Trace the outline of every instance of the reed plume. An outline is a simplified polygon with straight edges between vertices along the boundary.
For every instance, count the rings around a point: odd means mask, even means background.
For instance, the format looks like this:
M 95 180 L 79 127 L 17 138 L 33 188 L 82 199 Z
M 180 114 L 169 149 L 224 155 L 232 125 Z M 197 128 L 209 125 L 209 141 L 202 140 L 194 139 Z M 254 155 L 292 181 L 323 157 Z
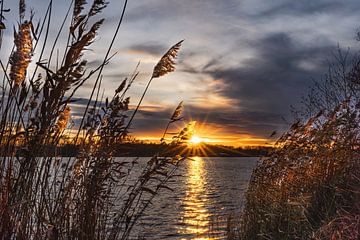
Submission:
M 181 115 L 183 111 L 183 101 L 181 101 L 175 110 L 171 118 L 172 123 L 173 122 L 177 121 L 181 119 Z
M 10 74 L 10 78 L 14 85 L 15 89 L 18 88 L 25 79 L 26 75 L 27 68 L 31 61 L 32 51 L 32 46 L 31 27 L 32 23 L 26 21 L 20 25 L 18 33 L 15 32 L 14 37 L 14 42 L 16 47 L 16 51 L 11 55 L 10 60 L 11 67 Z
M 3 30 L 7 28 L 6 27 L 4 21 L 6 20 L 4 16 L 5 11 L 6 12 L 8 12 L 11 10 L 9 9 L 4 9 L 4 0 L 1 0 L 0 3 L 0 50 L 1 48 L 2 42 Z
M 24 19 L 25 15 L 26 6 L 25 1 L 25 0 L 20 0 L 19 3 L 19 12 L 20 20 Z
M 190 121 L 179 133 L 178 135 L 173 137 L 175 143 L 179 142 L 186 141 L 190 140 L 193 135 L 194 135 L 195 131 L 195 127 L 197 122 L 195 121 Z
M 73 16 L 74 20 L 77 20 L 81 12 L 84 8 L 84 5 L 87 3 L 86 0 L 75 0 L 74 5 Z
M 181 117 L 183 110 L 183 101 L 181 101 L 178 105 L 174 112 L 173 113 L 166 127 L 162 137 L 160 140 L 160 142 L 164 142 L 165 141 L 165 137 L 167 133 L 169 127 L 171 123 L 182 120 L 182 117 Z
M 166 53 L 160 60 L 154 68 L 152 76 L 152 78 L 158 78 L 169 73 L 174 71 L 175 69 L 175 59 L 180 49 L 181 45 L 184 40 L 182 40 L 176 44 L 169 49 Z
M 115 93 L 119 93 L 125 88 L 127 81 L 127 79 L 124 79 L 117 89 L 116 88 Z
M 128 129 L 141 104 L 144 97 L 151 83 L 154 78 L 158 78 L 167 74 L 168 73 L 173 72 L 175 69 L 175 59 L 177 55 L 184 40 L 181 40 L 181 41 L 172 46 L 163 56 L 154 68 L 152 75 L 152 76 L 148 82 L 146 87 L 138 104 L 126 126 L 125 129 L 126 130 Z
M 82 52 L 86 46 L 90 45 L 96 36 L 98 30 L 105 20 L 103 18 L 95 23 L 87 33 L 82 36 L 80 40 L 73 44 L 66 55 L 65 64 L 66 67 L 70 66 L 80 58 Z
M 68 106 L 66 106 L 64 110 L 59 114 L 59 117 L 57 122 L 55 126 L 56 130 L 59 132 L 63 131 L 67 126 L 69 122 L 71 115 L 71 108 Z
M 106 7 L 109 2 L 102 0 L 94 0 L 94 1 L 91 7 L 89 12 L 89 16 L 93 16 L 99 13 Z

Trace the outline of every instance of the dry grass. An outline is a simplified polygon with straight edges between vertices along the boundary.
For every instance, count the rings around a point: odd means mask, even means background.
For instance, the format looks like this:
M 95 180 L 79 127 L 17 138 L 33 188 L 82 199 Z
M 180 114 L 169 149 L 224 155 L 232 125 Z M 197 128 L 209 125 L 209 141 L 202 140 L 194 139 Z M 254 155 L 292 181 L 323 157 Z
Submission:
M 348 56 L 340 52 L 336 66 L 332 65 L 324 82 L 318 83 L 305 101 L 305 110 L 303 116 L 304 121 L 298 120 L 292 125 L 290 130 L 279 139 L 274 150 L 269 157 L 263 158 L 253 173 L 246 199 L 246 206 L 240 227 L 239 239 L 359 239 L 360 195 L 359 135 L 360 131 L 360 101 L 357 82 L 360 78 L 358 71 L 359 61 L 348 62 Z
M 24 20 L 26 9 L 25 1 L 19 0 L 19 26 L 14 39 L 14 50 L 9 58 L 9 64 L 2 63 L 3 81 L 0 108 L 1 115 L 0 124 L 1 161 L 0 168 L 0 239 L 127 239 L 131 234 L 133 227 L 156 195 L 163 189 L 167 189 L 166 184 L 173 175 L 183 158 L 179 157 L 168 158 L 155 156 L 149 160 L 138 178 L 131 180 L 132 172 L 138 164 L 136 160 L 127 161 L 116 159 L 114 145 L 123 142 L 127 137 L 127 130 L 135 115 L 136 109 L 128 121 L 130 99 L 126 94 L 138 74 L 137 70 L 120 84 L 111 99 L 102 99 L 100 95 L 103 68 L 111 58 L 110 52 L 122 21 L 126 7 L 126 1 L 111 43 L 101 65 L 93 69 L 85 70 L 88 66 L 83 52 L 92 45 L 104 21 L 97 16 L 106 6 L 108 2 L 94 0 L 88 12 L 84 12 L 86 1 L 76 0 L 72 2 L 73 13 L 70 20 L 66 14 L 48 57 L 42 56 L 49 44 L 48 36 L 53 7 L 50 0 L 43 22 L 39 24 L 39 28 L 33 29 L 32 15 L 29 20 Z M 80 146 L 80 154 L 75 158 L 54 157 L 49 149 L 56 149 L 67 136 L 67 132 L 71 126 L 71 105 L 77 92 L 92 76 L 97 76 L 81 124 L 73 141 Z M 152 78 L 174 71 L 174 58 L 180 47 L 180 43 L 169 49 L 167 61 L 163 60 L 155 67 L 156 73 Z M 61 34 L 68 35 L 68 42 L 63 50 L 63 58 L 57 59 L 56 67 L 51 62 L 52 55 Z M 29 74 L 28 66 L 31 61 L 36 62 L 36 69 Z M 32 52 L 40 52 L 39 59 L 33 59 Z M 62 33 L 66 22 L 69 26 L 68 32 Z M 45 40 L 43 46 L 39 46 L 39 40 L 42 36 Z M 5 11 L 1 0 L 1 16 Z

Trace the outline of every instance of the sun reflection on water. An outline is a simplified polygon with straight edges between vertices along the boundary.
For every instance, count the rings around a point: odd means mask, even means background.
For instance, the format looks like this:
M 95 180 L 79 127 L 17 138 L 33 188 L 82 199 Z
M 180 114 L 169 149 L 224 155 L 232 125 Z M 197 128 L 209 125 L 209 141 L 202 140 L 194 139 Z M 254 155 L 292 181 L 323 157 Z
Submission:
M 204 240 L 211 239 L 206 236 L 209 231 L 209 221 L 210 215 L 206 207 L 208 204 L 208 197 L 207 199 L 205 184 L 206 186 L 206 174 L 204 168 L 204 160 L 200 157 L 193 157 L 189 160 L 188 173 L 186 195 L 183 201 L 183 213 L 182 211 L 183 223 L 186 225 L 179 231 L 183 234 L 189 234 L 197 237 L 191 239 Z

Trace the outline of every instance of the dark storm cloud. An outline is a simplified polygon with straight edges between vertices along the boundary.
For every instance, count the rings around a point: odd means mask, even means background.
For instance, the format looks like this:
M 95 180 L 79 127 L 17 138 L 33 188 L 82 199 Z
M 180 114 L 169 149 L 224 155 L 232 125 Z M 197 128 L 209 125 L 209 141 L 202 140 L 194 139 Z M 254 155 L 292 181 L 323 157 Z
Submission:
M 200 122 L 205 122 L 206 124 L 218 126 L 222 130 L 220 131 L 231 133 L 235 135 L 240 134 L 246 134 L 259 136 L 263 137 L 267 137 L 271 132 L 275 130 L 279 131 L 283 131 L 286 125 L 281 115 L 275 112 L 259 111 L 243 110 L 245 111 L 234 111 L 223 109 L 216 109 L 209 111 L 197 107 L 189 106 L 185 106 L 186 110 L 184 110 L 190 114 L 188 115 L 184 115 L 188 117 L 190 115 L 192 119 L 198 120 Z
M 248 60 L 244 63 L 242 67 L 226 69 L 215 69 L 209 72 L 215 79 L 223 79 L 230 87 L 223 93 L 227 96 L 238 99 L 240 107 L 247 111 L 260 111 L 273 112 L 281 114 L 288 112 L 289 104 L 295 104 L 301 96 L 305 94 L 313 79 L 318 79 L 325 73 L 327 64 L 326 60 L 336 48 L 336 46 L 325 44 L 322 46 L 302 46 L 285 33 L 271 34 L 260 40 L 249 43 L 258 50 L 258 56 Z
M 155 112 L 151 111 L 142 110 L 140 109 L 138 113 L 134 119 L 132 124 L 131 127 L 131 131 L 137 133 L 144 133 L 148 132 L 152 133 L 156 132 L 158 133 L 164 130 L 169 120 L 171 114 L 169 110 L 160 110 Z M 132 114 L 131 113 L 130 111 L 128 115 Z

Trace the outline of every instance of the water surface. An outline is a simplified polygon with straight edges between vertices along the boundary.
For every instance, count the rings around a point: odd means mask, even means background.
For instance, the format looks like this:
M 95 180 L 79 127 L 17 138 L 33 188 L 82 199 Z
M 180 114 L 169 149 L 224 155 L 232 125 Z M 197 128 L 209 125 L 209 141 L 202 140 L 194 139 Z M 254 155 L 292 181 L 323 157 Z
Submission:
M 147 211 L 140 223 L 139 235 L 147 239 L 225 239 L 226 225 L 227 220 L 230 215 L 237 216 L 240 212 L 244 202 L 244 194 L 248 185 L 252 170 L 255 166 L 258 158 L 243 157 L 239 158 L 227 157 L 217 157 L 211 158 L 195 157 L 191 160 L 186 160 L 178 171 L 182 176 L 176 178 L 174 182 L 170 183 L 170 187 L 174 189 L 174 192 L 167 191 L 163 191 L 155 200 L 152 207 Z

